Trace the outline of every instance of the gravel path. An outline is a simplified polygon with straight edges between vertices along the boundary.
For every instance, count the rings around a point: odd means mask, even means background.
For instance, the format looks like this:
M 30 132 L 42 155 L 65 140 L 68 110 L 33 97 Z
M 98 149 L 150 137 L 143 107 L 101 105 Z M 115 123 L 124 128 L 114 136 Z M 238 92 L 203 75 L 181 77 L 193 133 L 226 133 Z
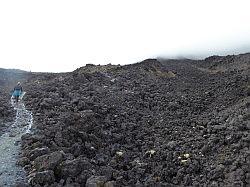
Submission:
M 26 110 L 24 104 L 22 103 L 14 104 L 12 101 L 12 105 L 16 111 L 16 117 L 14 122 L 0 138 L 0 186 L 15 186 L 15 184 L 25 182 L 25 173 L 23 169 L 19 166 L 16 165 L 18 158 L 20 150 L 20 144 L 21 136 L 25 133 L 29 132 L 30 129 L 33 121 L 32 113 L 31 112 Z

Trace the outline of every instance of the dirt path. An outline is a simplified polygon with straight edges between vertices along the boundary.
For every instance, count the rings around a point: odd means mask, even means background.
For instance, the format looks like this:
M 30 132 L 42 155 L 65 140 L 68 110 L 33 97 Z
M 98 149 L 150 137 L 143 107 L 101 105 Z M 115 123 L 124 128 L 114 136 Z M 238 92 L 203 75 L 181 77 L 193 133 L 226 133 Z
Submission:
M 25 105 L 22 103 L 14 104 L 12 101 L 12 105 L 16 111 L 16 117 L 14 122 L 7 130 L 4 134 L 0 136 L 0 187 L 5 186 L 13 186 L 18 183 L 25 183 L 25 173 L 23 169 L 19 166 L 16 165 L 20 151 L 20 144 L 21 136 L 26 133 L 29 132 L 32 125 L 33 121 L 32 113 L 29 111 L 25 109 Z

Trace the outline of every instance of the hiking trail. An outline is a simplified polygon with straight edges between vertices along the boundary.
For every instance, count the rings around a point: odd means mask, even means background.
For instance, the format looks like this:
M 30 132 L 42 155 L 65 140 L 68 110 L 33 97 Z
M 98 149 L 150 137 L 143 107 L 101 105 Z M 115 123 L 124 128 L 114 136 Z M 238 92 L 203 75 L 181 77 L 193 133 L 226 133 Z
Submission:
M 6 129 L 5 133 L 0 136 L 0 186 L 14 186 L 19 183 L 25 183 L 26 181 L 25 172 L 22 167 L 17 165 L 16 163 L 18 159 L 21 149 L 21 136 L 26 133 L 29 133 L 33 122 L 33 119 L 32 112 L 26 110 L 24 103 L 21 100 L 19 103 L 15 103 L 11 99 L 11 104 L 16 112 L 16 116 L 14 122 Z

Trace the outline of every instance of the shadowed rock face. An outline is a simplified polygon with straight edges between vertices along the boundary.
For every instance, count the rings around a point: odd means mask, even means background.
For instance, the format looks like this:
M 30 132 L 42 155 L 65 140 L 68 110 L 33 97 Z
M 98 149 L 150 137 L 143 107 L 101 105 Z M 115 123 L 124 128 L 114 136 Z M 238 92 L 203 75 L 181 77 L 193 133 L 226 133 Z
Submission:
M 33 134 L 28 134 L 22 137 L 22 163 L 29 176 L 31 185 L 46 185 L 55 186 L 59 185 L 81 186 L 152 186 L 156 185 L 183 186 L 226 186 L 249 185 L 249 118 L 249 74 L 250 54 L 245 55 L 207 58 L 203 61 L 181 60 L 161 60 L 149 59 L 137 64 L 122 66 L 98 66 L 90 65 L 78 69 L 71 73 L 57 74 L 34 74 L 28 78 L 25 84 L 27 92 L 25 103 L 32 110 L 34 117 Z

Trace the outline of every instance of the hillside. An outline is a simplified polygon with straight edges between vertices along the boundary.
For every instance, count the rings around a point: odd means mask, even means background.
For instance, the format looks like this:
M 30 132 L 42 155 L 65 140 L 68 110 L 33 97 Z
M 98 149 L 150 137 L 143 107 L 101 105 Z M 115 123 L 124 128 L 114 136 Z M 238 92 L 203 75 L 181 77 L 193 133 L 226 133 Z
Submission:
M 27 108 L 33 112 L 34 122 L 31 133 L 22 136 L 22 151 L 20 163 L 25 169 L 31 186 L 104 186 L 109 187 L 118 186 L 250 186 L 250 152 L 249 148 L 250 138 L 250 54 L 223 57 L 215 56 L 200 61 L 188 60 L 179 60 L 149 59 L 139 63 L 125 66 L 108 65 L 104 66 L 87 65 L 69 73 L 56 74 L 48 73 L 34 73 L 20 72 L 20 77 L 10 80 L 14 82 L 21 78 L 27 94 L 24 100 Z M 10 113 L 3 115 L 11 119 L 11 108 L 8 109 L 7 90 L 1 100 Z M 0 76 L 1 85 L 6 85 L 2 90 L 14 83 L 6 82 L 6 76 Z M 0 111 L 1 116 L 5 110 Z

